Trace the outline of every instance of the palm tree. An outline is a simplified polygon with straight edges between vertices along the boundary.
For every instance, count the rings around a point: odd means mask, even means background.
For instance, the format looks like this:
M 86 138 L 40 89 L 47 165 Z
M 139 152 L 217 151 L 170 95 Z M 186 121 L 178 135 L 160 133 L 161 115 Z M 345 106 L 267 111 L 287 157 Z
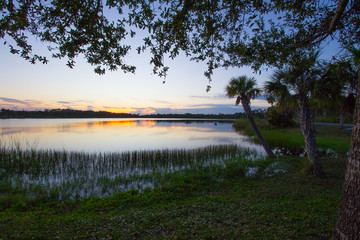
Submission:
M 229 98 L 237 97 L 235 104 L 236 105 L 242 104 L 245 113 L 247 117 L 250 122 L 252 127 L 260 142 L 264 148 L 269 158 L 276 158 L 275 154 L 272 151 L 262 136 L 259 130 L 256 125 L 251 111 L 250 104 L 250 100 L 258 96 L 261 92 L 260 88 L 256 88 L 256 80 L 253 78 L 249 78 L 245 76 L 241 76 L 236 78 L 231 78 L 229 85 L 225 88 L 226 94 Z
M 277 104 L 285 108 L 296 109 L 305 143 L 305 148 L 309 162 L 311 166 L 309 170 L 313 171 L 316 176 L 324 176 L 320 160 L 317 154 L 314 123 L 315 114 L 311 107 L 311 100 L 314 98 L 317 86 L 322 86 L 318 84 L 321 78 L 322 71 L 318 64 L 317 60 L 319 53 L 316 52 L 308 54 L 300 53 L 298 57 L 293 59 L 293 60 L 286 68 L 277 70 L 265 84 L 265 90 L 267 94 L 274 95 L 278 100 Z
M 331 104 L 339 109 L 340 109 L 340 117 L 339 130 L 343 127 L 345 116 L 349 114 L 352 115 L 354 111 L 355 105 L 355 97 L 357 93 L 357 77 L 356 54 L 356 49 L 354 50 L 349 49 L 350 56 L 344 57 L 337 61 L 333 63 L 329 63 L 326 67 L 326 73 L 324 74 L 324 78 L 326 83 L 331 86 L 328 99 L 332 99 Z

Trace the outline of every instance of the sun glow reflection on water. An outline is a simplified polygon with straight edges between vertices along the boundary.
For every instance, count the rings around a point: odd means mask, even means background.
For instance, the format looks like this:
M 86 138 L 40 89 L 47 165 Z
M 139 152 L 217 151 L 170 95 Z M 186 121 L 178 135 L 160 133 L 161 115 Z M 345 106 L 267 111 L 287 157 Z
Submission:
M 260 153 L 264 152 L 261 146 L 251 143 L 247 137 L 240 135 L 233 130 L 232 126 L 232 122 L 216 120 L 212 121 L 162 119 L 6 119 L 0 121 L 0 133 L 3 139 L 10 138 L 20 142 L 23 147 L 34 147 L 38 149 L 53 149 L 74 151 L 97 152 L 118 152 L 136 150 L 195 148 L 211 145 L 228 144 L 235 144 L 255 150 Z

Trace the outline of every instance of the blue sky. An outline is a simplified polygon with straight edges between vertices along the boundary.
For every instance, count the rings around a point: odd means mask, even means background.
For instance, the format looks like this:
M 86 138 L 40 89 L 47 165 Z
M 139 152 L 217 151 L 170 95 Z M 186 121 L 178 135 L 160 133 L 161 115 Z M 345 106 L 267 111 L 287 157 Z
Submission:
M 7 46 L 0 45 L 0 67 L 1 73 L 0 108 L 19 110 L 33 110 L 54 109 L 54 108 L 118 112 L 138 113 L 142 114 L 153 113 L 203 113 L 210 114 L 242 112 L 242 106 L 234 106 L 235 99 L 230 99 L 225 96 L 224 90 L 231 77 L 244 75 L 256 77 L 258 86 L 262 87 L 264 83 L 268 79 L 272 72 L 263 70 L 261 75 L 256 74 L 249 68 L 240 68 L 218 69 L 214 72 L 211 92 L 206 93 L 206 87 L 209 81 L 203 74 L 207 68 L 205 63 L 196 63 L 181 55 L 174 60 L 165 59 L 165 64 L 170 67 L 165 84 L 163 84 L 164 79 L 153 74 L 150 64 L 150 54 L 146 53 L 140 54 L 133 52 L 125 58 L 126 63 L 135 65 L 137 69 L 135 74 L 129 73 L 125 74 L 121 71 L 109 72 L 100 76 L 94 73 L 93 68 L 81 56 L 77 58 L 74 69 L 67 68 L 65 60 L 51 59 L 49 63 L 44 65 L 39 63 L 33 65 L 16 55 L 10 54 Z M 33 45 L 35 50 L 48 56 L 46 45 L 33 39 Z M 268 103 L 263 99 L 254 99 L 252 103 L 252 109 L 268 107 Z M 324 58 L 330 58 L 339 50 L 328 45 L 322 53 Z M 140 35 L 137 40 L 141 40 Z
M 136 74 L 126 73 L 120 71 L 112 72 L 108 71 L 105 75 L 100 76 L 94 73 L 93 68 L 80 55 L 73 70 L 66 66 L 66 61 L 51 58 L 49 63 L 44 65 L 39 63 L 34 65 L 27 62 L 18 56 L 10 53 L 7 46 L 1 45 L 0 50 L 1 89 L 0 94 L 0 108 L 24 110 L 38 110 L 58 108 L 67 108 L 83 110 L 141 113 L 208 113 L 212 114 L 241 112 L 243 108 L 234 105 L 235 99 L 229 99 L 224 95 L 224 90 L 231 77 L 245 74 L 249 76 L 255 76 L 261 86 L 271 72 L 263 72 L 260 76 L 254 73 L 250 68 L 234 69 L 219 69 L 215 71 L 211 85 L 212 89 L 209 93 L 205 92 L 208 81 L 203 74 L 207 68 L 205 64 L 191 61 L 182 55 L 174 60 L 169 59 L 164 61 L 170 68 L 164 84 L 164 79 L 152 74 L 152 68 L 149 63 L 150 55 L 146 53 L 142 54 L 132 53 L 126 57 L 126 62 L 133 64 L 137 67 Z M 267 107 L 267 101 L 258 99 L 252 102 L 252 108 Z M 34 47 L 43 52 L 46 46 L 36 40 Z

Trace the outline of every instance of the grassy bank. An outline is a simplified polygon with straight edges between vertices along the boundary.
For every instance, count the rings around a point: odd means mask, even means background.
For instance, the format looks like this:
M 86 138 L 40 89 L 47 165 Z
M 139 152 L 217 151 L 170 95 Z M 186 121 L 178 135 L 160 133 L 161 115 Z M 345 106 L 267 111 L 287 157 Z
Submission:
M 277 129 L 268 124 L 267 120 L 261 119 L 256 119 L 256 123 L 260 129 L 263 136 L 269 145 L 274 148 L 277 147 L 282 147 L 290 149 L 296 149 L 304 146 L 304 138 L 298 126 L 291 128 Z M 351 138 L 349 131 L 340 130 L 335 126 L 331 126 L 315 125 L 316 133 L 316 140 L 318 149 L 325 151 L 329 149 L 339 153 L 346 153 L 349 151 Z M 250 125 L 246 119 L 239 119 L 234 122 L 234 127 L 237 131 L 242 132 L 250 136 L 254 136 L 254 133 Z M 255 137 L 254 139 L 255 143 L 257 140 Z
M 338 112 L 327 112 L 329 113 L 325 116 L 319 115 L 315 117 L 315 121 L 317 122 L 332 123 L 339 123 L 340 121 L 340 113 Z M 349 124 L 353 124 L 353 117 L 348 115 L 346 115 L 345 118 L 344 123 Z

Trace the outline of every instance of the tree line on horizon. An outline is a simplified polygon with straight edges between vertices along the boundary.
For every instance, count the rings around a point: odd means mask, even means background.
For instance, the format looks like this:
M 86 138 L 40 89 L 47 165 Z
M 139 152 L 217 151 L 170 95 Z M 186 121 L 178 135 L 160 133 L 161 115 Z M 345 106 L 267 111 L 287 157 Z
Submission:
M 158 113 L 152 114 L 126 113 L 116 113 L 104 111 L 96 111 L 86 110 L 86 111 L 70 109 L 50 109 L 33 111 L 21 110 L 12 110 L 3 108 L 0 112 L 0 119 L 19 118 L 195 118 L 200 119 L 204 118 L 215 119 L 233 119 L 244 118 L 246 117 L 244 113 L 224 114 L 221 113 L 217 114 L 200 114 L 186 113 L 182 114 L 172 113 L 166 113 L 162 114 Z M 264 111 L 260 109 L 257 109 L 252 112 L 257 116 L 262 117 L 264 116 Z

